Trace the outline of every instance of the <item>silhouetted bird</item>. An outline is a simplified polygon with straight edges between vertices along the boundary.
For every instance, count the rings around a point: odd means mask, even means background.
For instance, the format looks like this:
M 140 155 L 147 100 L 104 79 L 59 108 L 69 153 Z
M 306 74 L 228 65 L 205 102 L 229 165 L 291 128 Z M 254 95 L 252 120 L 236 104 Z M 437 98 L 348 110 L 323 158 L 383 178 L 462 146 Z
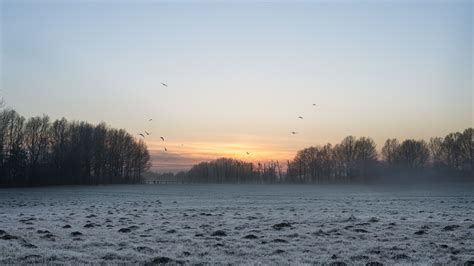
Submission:
M 167 151 L 167 149 L 168 148 L 164 147 L 164 151 Z
M 303 119 L 303 117 L 302 116 L 298 116 L 299 119 Z
M 152 121 L 154 119 L 150 119 L 147 121 Z
M 250 153 L 248 152 L 245 153 L 248 155 L 250 155 Z
M 161 83 L 163 86 L 168 87 L 168 85 L 164 83 Z
M 298 132 L 291 131 L 293 132 L 291 132 L 294 136 L 294 134 L 298 134 Z
M 151 134 L 145 131 L 146 135 L 150 135 Z
M 162 141 L 165 141 L 164 137 L 161 136 L 160 139 L 161 137 Z
M 311 105 L 316 106 L 316 104 L 314 103 Z
M 146 137 L 141 133 L 137 134 L 141 136 L 144 138 Z

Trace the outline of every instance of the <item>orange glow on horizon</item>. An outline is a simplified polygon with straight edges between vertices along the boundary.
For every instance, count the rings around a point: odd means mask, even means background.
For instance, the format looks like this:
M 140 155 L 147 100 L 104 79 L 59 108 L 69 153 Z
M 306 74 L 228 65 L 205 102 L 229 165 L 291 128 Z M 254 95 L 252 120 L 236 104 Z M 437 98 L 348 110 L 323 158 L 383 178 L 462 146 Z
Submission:
M 184 143 L 172 142 L 162 142 L 155 141 L 151 142 L 146 142 L 152 154 L 158 152 L 178 154 L 184 156 L 195 158 L 209 158 L 209 160 L 224 157 L 233 158 L 245 161 L 258 162 L 258 161 L 285 160 L 293 158 L 295 153 L 294 151 L 289 151 L 269 149 L 259 145 L 238 143 L 217 143 L 195 142 Z M 163 151 L 165 146 L 168 151 Z
M 176 170 L 186 170 L 192 167 L 192 165 L 197 164 L 201 162 L 214 160 L 222 157 L 231 158 L 253 163 L 273 161 L 278 161 L 285 164 L 287 160 L 291 160 L 295 156 L 295 151 L 291 149 L 285 150 L 274 147 L 267 147 L 263 145 L 244 143 L 231 143 L 209 142 L 167 142 L 159 141 L 146 141 L 152 158 L 153 165 L 152 170 L 163 170 L 168 168 Z M 163 150 L 166 146 L 167 151 Z

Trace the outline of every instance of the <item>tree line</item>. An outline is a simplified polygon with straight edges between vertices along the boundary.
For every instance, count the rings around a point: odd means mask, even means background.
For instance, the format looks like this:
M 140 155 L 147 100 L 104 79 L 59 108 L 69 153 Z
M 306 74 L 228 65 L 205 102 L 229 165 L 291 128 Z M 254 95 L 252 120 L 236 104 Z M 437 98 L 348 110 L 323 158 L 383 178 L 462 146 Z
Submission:
M 408 139 L 402 141 L 387 138 L 379 154 L 372 138 L 348 136 L 335 145 L 330 143 L 320 146 L 313 146 L 300 150 L 293 159 L 283 163 L 276 161 L 255 164 L 236 159 L 224 158 L 197 164 L 188 171 L 175 174 L 167 173 L 160 176 L 173 179 L 184 183 L 315 183 L 364 182 L 390 176 L 395 178 L 403 176 L 431 176 L 464 177 L 474 181 L 473 139 L 474 129 L 470 127 L 462 132 L 451 133 L 444 137 L 432 137 L 429 141 Z M 95 125 L 81 121 L 68 121 L 64 118 L 51 121 L 47 115 L 33 117 L 26 119 L 10 108 L 0 111 L 0 186 L 76 185 L 95 184 L 140 183 L 142 174 L 151 167 L 149 152 L 144 142 L 136 139 L 123 129 L 113 129 L 102 123 Z
M 328 143 L 322 146 L 313 146 L 298 151 L 294 159 L 282 165 L 277 161 L 256 164 L 228 158 L 223 158 L 208 162 L 199 163 L 186 172 L 180 172 L 174 175 L 170 173 L 165 174 L 168 178 L 172 175 L 178 182 L 203 183 L 339 183 L 366 182 L 389 177 L 397 178 L 422 176 L 435 177 L 457 177 L 474 180 L 473 142 L 474 128 L 469 128 L 461 132 L 450 133 L 443 138 L 438 137 L 432 138 L 428 141 L 422 140 L 407 139 L 401 142 L 396 139 L 387 139 L 379 154 L 375 143 L 371 138 L 348 136 L 335 145 Z
M 75 185 L 125 183 L 138 183 L 142 173 L 150 167 L 150 156 L 145 143 L 141 140 L 137 140 L 123 129 L 110 128 L 104 122 L 96 125 L 81 121 L 68 121 L 64 118 L 51 121 L 47 115 L 33 117 L 26 119 L 15 111 L 11 109 L 5 109 L 0 112 L 0 186 L 28 186 L 51 185 Z
M 283 177 L 283 169 L 277 161 L 273 161 L 266 163 L 259 163 L 255 164 L 234 159 L 226 158 L 221 158 L 216 160 L 208 162 L 202 162 L 194 166 L 187 172 L 180 172 L 175 175 L 175 177 L 179 182 L 200 183 L 270 183 L 283 181 L 275 177 Z
M 432 138 L 427 142 L 422 140 L 407 139 L 401 142 L 395 138 L 386 140 L 379 155 L 373 140 L 367 137 L 356 138 L 352 136 L 345 137 L 340 143 L 333 146 L 329 143 L 321 147 L 310 147 L 299 151 L 293 161 L 289 162 L 287 177 L 289 182 L 363 182 L 385 177 L 403 178 L 404 176 L 465 177 L 474 180 L 473 170 L 474 166 L 473 153 L 474 149 L 473 140 L 474 128 L 469 128 L 461 132 L 451 133 L 443 138 L 438 137 Z

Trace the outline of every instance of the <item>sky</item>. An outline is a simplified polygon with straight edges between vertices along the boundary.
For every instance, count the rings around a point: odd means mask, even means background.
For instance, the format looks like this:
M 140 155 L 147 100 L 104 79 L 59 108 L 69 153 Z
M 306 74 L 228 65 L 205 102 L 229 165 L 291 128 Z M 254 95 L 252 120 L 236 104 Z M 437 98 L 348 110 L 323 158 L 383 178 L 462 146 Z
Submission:
M 152 156 L 154 172 L 175 171 L 189 168 L 193 163 L 225 156 L 251 161 L 284 160 L 293 158 L 297 150 L 313 145 L 338 142 L 347 135 L 373 137 L 379 150 L 388 137 L 426 139 L 473 127 L 473 1 L 467 1 L 155 1 L 14 1 L 2 0 L 1 4 L 0 93 L 7 105 L 26 117 L 47 114 L 53 119 L 65 117 L 69 120 L 83 120 L 95 123 L 103 121 L 115 128 L 124 128 L 138 138 L 138 132 L 152 132 L 145 139 Z

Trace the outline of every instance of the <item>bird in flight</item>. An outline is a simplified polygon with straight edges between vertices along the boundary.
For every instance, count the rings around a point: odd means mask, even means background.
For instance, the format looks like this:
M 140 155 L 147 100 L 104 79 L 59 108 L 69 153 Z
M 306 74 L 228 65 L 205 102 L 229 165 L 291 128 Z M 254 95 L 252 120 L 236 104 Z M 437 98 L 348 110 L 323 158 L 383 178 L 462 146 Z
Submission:
M 298 116 L 298 119 L 303 119 L 303 117 L 302 116 Z
M 162 82 L 161 83 L 162 85 L 166 87 L 168 87 L 168 85 Z
M 143 138 L 145 138 L 145 136 L 141 133 L 137 134 L 139 135 Z
M 296 135 L 294 134 L 298 134 L 298 132 L 292 131 L 291 134 Z
M 163 140 L 161 141 L 165 141 L 165 140 L 163 136 L 159 137 Z
M 154 119 L 150 119 L 147 121 L 152 121 Z
M 149 133 L 146 131 L 145 130 L 146 135 L 150 135 L 150 133 Z
M 316 106 L 316 104 L 314 103 L 311 105 Z
M 246 152 L 247 155 L 250 155 L 250 152 Z
M 167 151 L 167 149 L 168 148 L 164 147 L 164 151 Z

